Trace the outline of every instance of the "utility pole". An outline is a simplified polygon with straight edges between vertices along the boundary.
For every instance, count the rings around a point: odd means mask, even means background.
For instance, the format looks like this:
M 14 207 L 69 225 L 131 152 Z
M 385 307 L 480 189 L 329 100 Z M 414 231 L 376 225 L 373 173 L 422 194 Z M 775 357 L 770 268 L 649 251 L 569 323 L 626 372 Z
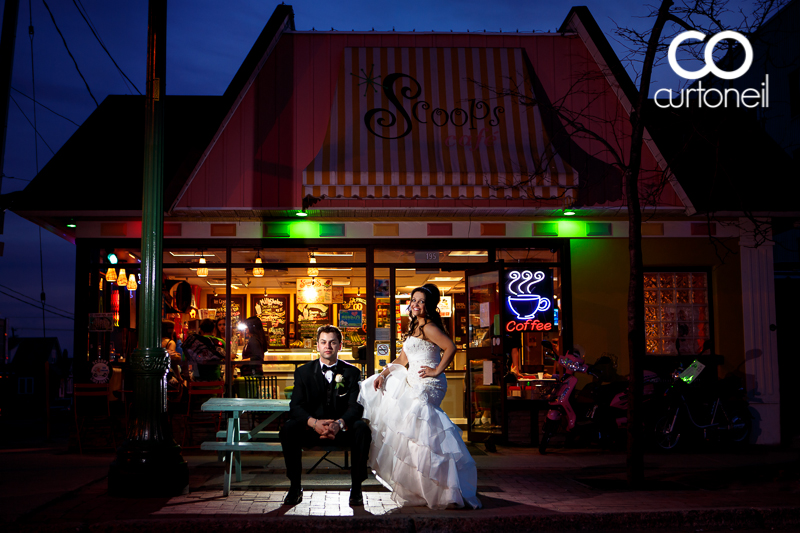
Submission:
M 11 81 L 13 70 L 13 64 L 17 24 L 18 20 L 19 0 L 5 0 L 2 30 L 0 38 L 0 168 L 0 196 L 2 192 L 2 185 L 4 173 L 4 160 L 7 131 Z M 6 202 L 0 202 L 3 206 L 0 210 L 0 236 L 3 232 Z M 3 243 L 0 243 L 0 255 L 2 257 Z
M 167 352 L 161 346 L 161 287 L 163 231 L 163 162 L 164 100 L 166 84 L 166 0 L 149 0 L 146 111 L 142 215 L 142 281 L 140 294 L 138 344 L 130 359 L 130 368 L 134 392 L 133 417 L 128 430 L 127 439 L 117 451 L 117 456 L 109 471 L 109 493 L 116 496 L 134 496 L 177 495 L 188 489 L 188 466 L 173 438 L 166 410 L 166 376 L 170 361 Z

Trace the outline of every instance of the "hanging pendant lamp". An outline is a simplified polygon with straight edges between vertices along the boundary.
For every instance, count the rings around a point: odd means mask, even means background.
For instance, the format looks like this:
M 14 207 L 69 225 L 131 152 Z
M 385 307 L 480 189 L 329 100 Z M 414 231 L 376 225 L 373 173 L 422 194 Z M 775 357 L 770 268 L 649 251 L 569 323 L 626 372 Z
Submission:
M 109 267 L 106 274 L 106 280 L 108 283 L 112 283 L 116 281 L 117 280 L 117 276 L 116 271 L 113 267 Z
M 263 277 L 265 273 L 265 268 L 255 267 L 253 269 L 253 276 L 256 277 Z M 259 255 L 255 260 L 255 264 L 260 265 L 262 264 L 262 260 Z
M 197 268 L 197 276 L 200 277 L 207 277 L 208 275 L 208 268 L 203 266 Z M 205 265 L 206 261 L 204 257 L 199 258 L 199 262 L 201 265 Z

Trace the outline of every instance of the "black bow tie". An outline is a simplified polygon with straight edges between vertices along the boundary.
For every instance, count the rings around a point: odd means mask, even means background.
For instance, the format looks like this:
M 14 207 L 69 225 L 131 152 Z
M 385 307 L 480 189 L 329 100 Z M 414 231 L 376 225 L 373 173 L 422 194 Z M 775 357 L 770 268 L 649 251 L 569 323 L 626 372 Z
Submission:
M 335 371 L 336 367 L 336 365 L 329 366 L 327 365 L 322 364 L 321 366 L 322 368 L 322 372 L 324 373 L 328 371 Z

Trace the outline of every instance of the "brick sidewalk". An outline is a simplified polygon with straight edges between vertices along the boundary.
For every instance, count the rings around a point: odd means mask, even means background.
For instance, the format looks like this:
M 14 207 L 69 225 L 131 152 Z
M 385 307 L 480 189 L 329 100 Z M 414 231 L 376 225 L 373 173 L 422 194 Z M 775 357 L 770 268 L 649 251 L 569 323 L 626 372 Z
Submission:
M 302 504 L 292 507 L 280 505 L 287 489 L 281 456 L 244 456 L 244 480 L 224 499 L 221 489 L 223 466 L 213 455 L 189 455 L 191 493 L 171 498 L 113 498 L 107 495 L 105 478 L 63 495 L 14 522 L 14 529 L 25 531 L 65 531 L 69 530 L 124 531 L 159 530 L 200 532 L 224 524 L 225 529 L 250 528 L 300 531 L 323 530 L 416 530 L 508 531 L 512 530 L 569 531 L 583 529 L 625 529 L 664 528 L 689 531 L 712 527 L 800 529 L 800 483 L 796 452 L 765 451 L 746 454 L 702 454 L 647 457 L 647 481 L 642 490 L 628 490 L 624 482 L 624 455 L 586 450 L 562 451 L 543 457 L 528 449 L 498 448 L 499 453 L 475 456 L 479 469 L 479 495 L 485 507 L 478 510 L 432 510 L 423 507 L 398 508 L 387 491 L 373 482 L 365 486 L 365 507 L 352 509 L 348 504 L 349 475 L 331 467 L 304 478 L 305 494 Z M 308 453 L 309 467 L 317 458 Z M 322 522 L 308 517 L 327 517 Z

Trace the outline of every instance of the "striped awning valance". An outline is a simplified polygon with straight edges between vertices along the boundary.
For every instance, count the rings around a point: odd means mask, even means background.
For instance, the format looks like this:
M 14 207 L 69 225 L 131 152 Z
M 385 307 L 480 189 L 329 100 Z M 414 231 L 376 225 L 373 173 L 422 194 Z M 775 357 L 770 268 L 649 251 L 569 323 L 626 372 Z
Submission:
M 571 188 L 577 185 L 577 173 L 553 150 L 534 99 L 522 50 L 509 48 L 345 48 L 328 129 L 322 147 L 303 173 L 304 194 L 320 198 L 350 197 L 401 198 L 425 197 L 448 198 L 506 198 L 571 196 Z M 508 185 L 532 178 L 531 186 L 523 191 Z M 516 90 L 524 94 L 526 106 L 513 94 Z

